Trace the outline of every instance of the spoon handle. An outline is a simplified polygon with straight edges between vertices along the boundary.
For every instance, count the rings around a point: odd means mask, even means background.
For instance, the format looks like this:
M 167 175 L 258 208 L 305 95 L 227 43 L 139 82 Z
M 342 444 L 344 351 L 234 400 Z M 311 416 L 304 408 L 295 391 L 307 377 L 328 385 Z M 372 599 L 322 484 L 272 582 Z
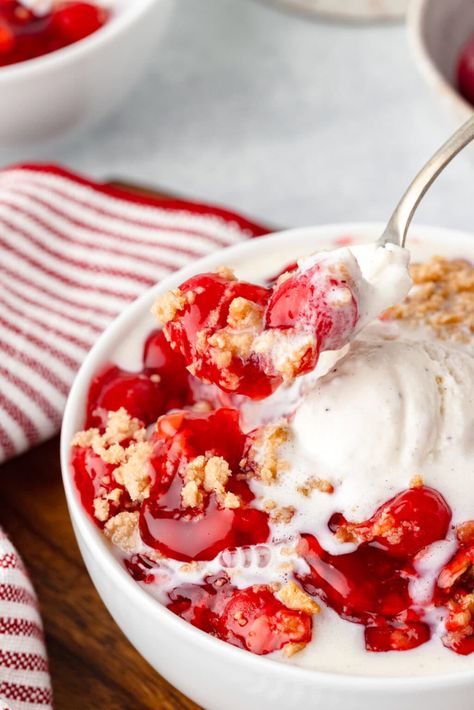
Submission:
M 421 200 L 431 185 L 449 162 L 469 143 L 474 139 L 474 115 L 460 127 L 440 148 L 424 166 L 416 176 L 403 195 L 389 220 L 385 229 L 378 242 L 382 246 L 388 242 L 404 246 L 408 229 L 414 214 Z

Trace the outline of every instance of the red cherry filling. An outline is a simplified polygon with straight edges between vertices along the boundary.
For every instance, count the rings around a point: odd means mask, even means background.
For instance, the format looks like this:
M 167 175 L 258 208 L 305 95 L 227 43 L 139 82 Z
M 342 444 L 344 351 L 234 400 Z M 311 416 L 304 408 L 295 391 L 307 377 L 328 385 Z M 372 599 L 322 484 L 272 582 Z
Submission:
M 4 0 L 0 5 L 0 67 L 31 59 L 44 55 L 62 48 L 80 40 L 98 30 L 108 20 L 109 12 L 91 2 L 56 2 L 51 13 L 40 16 L 35 14 L 16 0 Z
M 457 80 L 460 93 L 462 94 L 467 101 L 474 105 L 474 37 L 471 37 L 464 46 L 459 56 L 457 68 Z
M 297 271 L 279 285 L 274 288 L 267 308 L 265 323 L 266 327 L 283 329 L 296 328 L 314 333 L 318 344 L 313 360 L 308 361 L 302 371 L 309 371 L 314 368 L 320 351 L 327 349 L 337 349 L 346 344 L 353 331 L 358 319 L 358 309 L 352 282 L 345 280 L 342 274 L 326 273 L 324 262 L 302 271 Z
M 102 427 L 106 425 L 108 411 L 116 411 L 123 406 L 131 416 L 139 419 L 146 425 L 153 423 L 162 414 L 170 409 L 183 407 L 190 404 L 194 401 L 190 383 L 191 377 L 185 368 L 184 363 L 179 354 L 172 351 L 162 331 L 153 331 L 147 340 L 144 349 L 144 369 L 139 372 L 129 372 L 114 366 L 107 366 L 93 380 L 89 390 L 86 427 Z
M 140 531 L 144 542 L 169 557 L 185 561 L 213 559 L 219 552 L 227 548 L 261 543 L 267 540 L 269 533 L 267 514 L 248 506 L 253 497 L 246 483 L 237 479 L 245 439 L 240 429 L 238 411 L 229 409 L 220 409 L 213 413 L 205 415 L 181 411 L 161 418 L 157 424 L 157 431 L 152 440 L 155 448 L 151 463 L 156 475 L 149 497 L 142 505 L 140 516 Z M 226 492 L 239 497 L 239 507 L 227 508 L 212 490 L 202 490 L 199 505 L 191 506 L 182 501 L 187 464 L 202 457 L 203 466 L 211 457 L 226 462 L 231 472 L 226 483 Z
M 89 392 L 86 427 L 105 427 L 109 411 L 116 411 L 122 407 L 126 409 L 130 416 L 137 418 L 147 425 L 155 421 L 159 415 L 163 413 L 165 405 L 165 399 L 159 382 L 155 382 L 148 374 L 127 372 L 115 366 L 106 368 L 93 379 Z
M 313 536 L 304 534 L 299 545 L 299 552 L 310 567 L 310 573 L 299 580 L 309 594 L 319 596 L 343 618 L 365 626 L 366 649 L 372 651 L 407 650 L 430 640 L 431 633 L 428 625 L 421 621 L 418 614 L 412 609 L 408 586 L 409 578 L 413 573 L 406 559 L 397 559 L 382 550 L 367 543 L 361 545 L 355 552 L 342 555 L 332 555 L 325 551 Z
M 304 586 L 308 593 L 319 596 L 344 618 L 357 623 L 367 623 L 374 622 L 378 616 L 387 617 L 394 617 L 406 610 L 410 604 L 408 589 L 409 576 L 405 571 L 406 562 L 392 557 L 382 550 L 367 544 L 361 545 L 355 552 L 341 555 L 332 555 L 325 551 L 313 536 L 304 534 L 300 543 L 299 550 L 312 571 L 303 580 Z
M 168 608 L 197 627 L 231 644 L 259 655 L 267 654 L 281 649 L 288 643 L 307 643 L 311 640 L 312 616 L 300 611 L 290 610 L 281 603 L 267 587 L 259 586 L 238 590 L 231 586 L 223 576 L 205 585 L 185 585 L 174 590 L 170 594 L 171 601 Z
M 413 565 L 414 556 L 427 546 L 446 537 L 451 518 L 451 512 L 443 497 L 435 490 L 425 487 L 406 490 L 381 506 L 370 520 L 359 524 L 347 523 L 341 515 L 332 516 L 330 527 L 342 541 L 356 542 L 360 545 L 353 553 L 331 556 L 312 535 L 303 535 L 298 550 L 310 567 L 310 573 L 301 580 L 306 590 L 311 594 L 319 596 L 344 619 L 365 625 L 366 649 L 372 651 L 405 650 L 418 646 L 430 639 L 430 630 L 413 607 L 409 592 L 409 579 L 416 574 Z
M 168 323 L 165 328 L 165 332 L 173 348 L 182 353 L 188 366 L 196 377 L 206 382 L 217 384 L 222 390 L 243 394 L 256 399 L 261 399 L 270 395 L 283 380 L 279 375 L 269 376 L 264 372 L 257 358 L 253 356 L 246 358 L 234 355 L 224 360 L 217 356 L 214 350 L 206 344 L 211 336 L 227 327 L 231 303 L 238 298 L 245 299 L 263 310 L 269 295 L 268 289 L 254 285 L 229 279 L 217 274 L 202 274 L 191 279 L 181 285 L 180 290 L 193 295 L 177 318 Z
M 348 523 L 341 517 L 334 516 L 329 526 L 343 542 L 375 542 L 379 548 L 396 557 L 413 557 L 423 548 L 438 540 L 445 539 L 451 519 L 451 511 L 441 494 L 431 488 L 422 486 L 404 491 L 380 507 L 370 519 L 361 523 Z
M 409 623 L 397 622 L 385 622 L 378 626 L 366 627 L 365 632 L 365 641 L 366 649 L 371 652 L 404 651 L 409 650 L 417 647 L 429 641 L 431 636 L 430 630 L 427 624 L 417 621 Z
M 156 313 L 165 324 L 164 331 L 174 349 L 181 352 L 190 371 L 201 380 L 218 385 L 224 391 L 259 399 L 269 396 L 282 382 L 312 370 L 316 364 L 321 350 L 339 348 L 347 342 L 359 317 L 355 292 L 356 286 L 344 264 L 338 266 L 322 261 L 308 268 L 292 272 L 287 279 L 268 288 L 234 280 L 231 275 L 201 274 L 182 284 L 179 289 L 158 300 Z
M 460 655 L 470 655 L 474 650 L 474 544 L 466 547 L 461 547 L 441 572 L 438 578 L 434 598 L 436 606 L 446 608 L 447 614 L 444 622 L 446 631 L 443 637 L 443 644 Z
M 67 44 L 72 44 L 84 38 L 97 31 L 105 22 L 107 18 L 107 12 L 105 9 L 88 2 L 66 2 L 58 7 L 52 14 L 53 20 L 53 27 L 60 37 L 64 39 Z
M 126 506 L 130 507 L 131 503 L 128 495 L 122 486 L 116 482 L 113 476 L 114 466 L 103 461 L 101 457 L 88 447 L 84 448 L 74 447 L 72 455 L 72 465 L 75 483 L 79 492 L 83 506 L 96 523 L 98 522 L 94 515 L 94 499 L 110 492 L 118 487 L 122 492 L 119 503 L 109 502 L 115 514 Z

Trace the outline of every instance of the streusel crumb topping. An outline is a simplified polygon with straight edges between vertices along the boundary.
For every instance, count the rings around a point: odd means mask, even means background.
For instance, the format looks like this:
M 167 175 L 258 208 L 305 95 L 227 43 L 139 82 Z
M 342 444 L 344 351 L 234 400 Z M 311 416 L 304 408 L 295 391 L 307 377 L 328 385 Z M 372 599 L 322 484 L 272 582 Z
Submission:
M 106 535 L 111 541 L 115 545 L 125 552 L 132 552 L 136 549 L 140 542 L 139 527 L 138 528 L 139 512 L 121 512 L 109 519 L 104 526 L 104 531 Z
M 148 497 L 150 488 L 149 461 L 152 451 L 152 445 L 146 440 L 146 431 L 139 420 L 131 417 L 123 407 L 116 411 L 108 413 L 107 425 L 103 435 L 95 428 L 79 432 L 75 435 L 72 441 L 72 446 L 83 448 L 89 447 L 106 463 L 116 466 L 113 472 L 114 480 L 126 489 L 132 501 L 141 501 Z M 94 501 L 95 516 L 99 521 L 104 522 L 110 514 L 109 502 L 117 502 L 120 494 L 120 489 L 115 489 L 108 493 L 97 497 Z
M 414 286 L 407 298 L 402 303 L 387 310 L 384 314 L 384 318 L 402 321 L 411 327 L 424 326 L 430 328 L 440 339 L 451 339 L 461 342 L 469 342 L 474 332 L 474 267 L 470 262 L 460 259 L 449 259 L 437 256 L 426 262 L 412 265 L 411 272 Z
M 320 607 L 313 598 L 306 593 L 300 586 L 293 581 L 288 581 L 282 588 L 279 593 L 279 598 L 287 608 L 294 610 L 301 611 L 308 614 L 316 614 L 320 613 Z
M 199 507 L 203 502 L 205 493 L 215 493 L 217 499 L 224 508 L 238 508 L 241 504 L 240 498 L 226 489 L 227 484 L 232 472 L 227 461 L 222 457 L 200 455 L 188 463 L 184 471 L 184 485 L 181 492 L 183 505 L 190 507 Z
M 187 295 L 178 288 L 177 289 L 170 291 L 158 296 L 152 308 L 152 313 L 162 325 L 165 325 L 172 320 L 173 320 L 177 313 L 184 309 L 184 308 L 188 302 Z
M 242 460 L 241 465 L 243 469 L 250 469 L 253 475 L 265 483 L 268 484 L 274 483 L 278 478 L 278 474 L 288 468 L 288 463 L 280 454 L 280 450 L 285 443 L 289 440 L 290 433 L 288 427 L 281 423 L 272 423 L 265 426 L 260 429 L 253 444 L 250 448 L 245 459 Z

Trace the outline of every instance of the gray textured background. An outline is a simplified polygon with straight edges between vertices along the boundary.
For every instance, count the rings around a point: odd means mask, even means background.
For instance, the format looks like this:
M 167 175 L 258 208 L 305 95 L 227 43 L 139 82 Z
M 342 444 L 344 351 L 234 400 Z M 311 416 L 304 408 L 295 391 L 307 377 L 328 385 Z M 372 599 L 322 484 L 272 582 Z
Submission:
M 51 159 L 99 178 L 120 177 L 166 188 L 183 195 L 221 203 L 271 223 L 287 226 L 346 220 L 377 220 L 386 218 L 409 178 L 444 138 L 451 126 L 444 107 L 432 96 L 415 68 L 403 25 L 347 26 L 316 21 L 280 11 L 258 0 L 179 0 L 168 32 L 145 79 L 121 109 L 94 130 L 65 145 L 29 152 L 29 159 Z M 417 219 L 428 223 L 474 230 L 474 148 L 470 157 L 460 156 L 430 193 Z M 26 156 L 0 151 L 0 163 Z

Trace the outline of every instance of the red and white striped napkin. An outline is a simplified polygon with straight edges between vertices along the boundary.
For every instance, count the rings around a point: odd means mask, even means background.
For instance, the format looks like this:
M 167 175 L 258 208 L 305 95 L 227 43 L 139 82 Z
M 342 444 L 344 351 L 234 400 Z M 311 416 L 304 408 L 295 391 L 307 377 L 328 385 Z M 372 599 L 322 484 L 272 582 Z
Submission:
M 93 183 L 54 166 L 24 165 L 0 171 L 0 463 L 55 434 L 59 429 L 65 401 L 75 373 L 97 337 L 118 313 L 145 290 L 170 272 L 215 250 L 264 233 L 265 229 L 237 215 L 215 207 L 184 201 L 163 201 L 138 196 Z M 29 710 L 48 707 L 52 702 L 40 621 L 34 592 L 17 553 L 0 531 L 0 710 Z
M 0 527 L 0 710 L 37 710 L 52 707 L 52 696 L 46 651 L 44 645 L 42 625 L 35 593 L 22 562 L 15 549 Z
M 73 378 L 85 355 L 102 331 L 114 317 L 147 288 L 172 271 L 214 250 L 266 232 L 263 228 L 224 210 L 200 204 L 179 201 L 165 202 L 130 195 L 125 192 L 92 183 L 53 166 L 23 166 L 0 171 L 0 463 L 5 460 L 52 436 L 59 428 L 66 397 Z

